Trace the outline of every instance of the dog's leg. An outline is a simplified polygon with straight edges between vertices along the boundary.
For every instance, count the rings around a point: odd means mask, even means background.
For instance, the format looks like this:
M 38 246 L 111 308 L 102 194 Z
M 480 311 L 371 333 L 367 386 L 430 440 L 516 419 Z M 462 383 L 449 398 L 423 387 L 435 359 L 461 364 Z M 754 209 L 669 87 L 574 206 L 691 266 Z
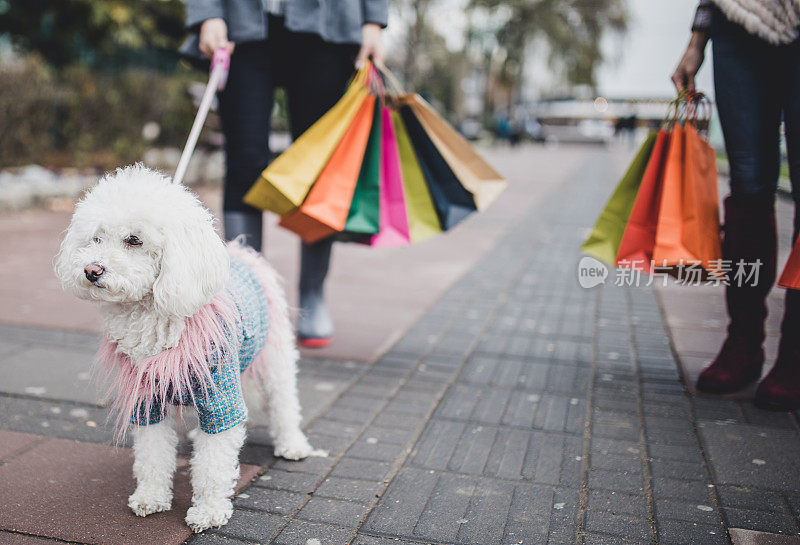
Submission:
M 296 343 L 296 337 L 290 320 L 288 307 L 284 292 L 276 272 L 264 262 L 251 264 L 259 271 L 259 279 L 267 296 L 270 314 L 269 330 L 265 344 L 255 364 L 263 381 L 259 386 L 264 398 L 264 408 L 267 413 L 269 422 L 269 431 L 273 441 L 275 456 L 296 460 L 311 456 L 328 456 L 325 451 L 313 449 L 301 429 L 301 413 L 296 381 L 297 363 L 299 356 Z
M 266 368 L 264 380 L 262 387 L 265 394 L 265 407 L 269 421 L 269 431 L 273 441 L 275 456 L 293 460 L 297 460 L 312 456 L 326 457 L 328 452 L 312 448 L 301 428 L 301 410 L 298 396 L 296 380 L 296 363 L 294 359 L 286 359 L 277 362 L 274 357 Z
M 172 481 L 176 466 L 178 437 L 168 417 L 160 423 L 135 427 L 133 431 L 133 445 L 134 457 L 133 472 L 137 482 L 137 488 L 129 498 L 128 505 L 136 515 L 143 516 L 170 509 L 172 498 Z
M 186 521 L 193 531 L 200 532 L 208 528 L 222 526 L 227 523 L 233 512 L 231 499 L 239 474 L 239 453 L 244 443 L 246 432 L 244 423 L 217 434 L 208 434 L 200 430 L 194 440 L 194 450 L 191 462 L 191 480 L 193 488 L 192 506 L 187 512 Z

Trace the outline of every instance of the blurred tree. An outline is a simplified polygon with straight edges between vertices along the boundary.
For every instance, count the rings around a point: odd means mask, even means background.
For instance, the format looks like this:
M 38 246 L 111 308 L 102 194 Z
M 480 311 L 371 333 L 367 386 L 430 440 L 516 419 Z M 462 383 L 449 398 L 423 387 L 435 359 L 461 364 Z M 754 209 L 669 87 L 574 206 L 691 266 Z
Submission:
M 500 83 L 508 87 L 510 105 L 519 99 L 519 86 L 524 80 L 525 54 L 534 43 L 543 43 L 547 47 L 550 67 L 561 75 L 567 85 L 586 85 L 593 89 L 596 85 L 596 71 L 604 59 L 601 45 L 602 37 L 607 30 L 620 33 L 626 31 L 628 19 L 626 0 L 470 0 L 470 9 L 482 9 L 492 14 L 487 17 L 493 24 L 471 29 L 467 40 L 473 43 L 479 42 L 478 47 L 483 53 L 488 73 Z M 485 35 L 487 31 L 493 36 L 489 40 Z
M 39 55 L 47 62 L 56 68 L 78 63 L 94 66 L 103 66 L 136 63 L 137 52 L 141 57 L 153 57 L 153 51 L 170 52 L 172 59 L 184 34 L 183 23 L 184 6 L 182 0 L 12 0 L 11 4 L 2 1 L 4 9 L 0 9 L 0 34 L 7 34 L 16 45 Z

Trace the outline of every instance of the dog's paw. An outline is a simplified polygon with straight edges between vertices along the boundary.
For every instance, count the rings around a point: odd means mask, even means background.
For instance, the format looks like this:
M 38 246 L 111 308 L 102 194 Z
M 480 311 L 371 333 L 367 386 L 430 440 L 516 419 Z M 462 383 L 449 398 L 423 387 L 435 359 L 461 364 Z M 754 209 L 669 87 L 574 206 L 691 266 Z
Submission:
M 146 492 L 141 492 L 137 490 L 128 498 L 128 505 L 137 516 L 143 517 L 158 512 L 166 511 L 171 509 L 172 494 L 165 492 L 158 493 Z
M 229 520 L 233 512 L 232 502 L 228 499 L 212 502 L 206 502 L 194 505 L 188 509 L 185 520 L 188 526 L 196 533 L 201 532 L 209 528 L 224 526 Z
M 274 456 L 281 457 L 290 460 L 300 460 L 309 457 L 327 457 L 329 452 L 319 449 L 314 449 L 310 444 L 305 436 L 301 434 L 300 435 L 277 441 L 274 450 Z

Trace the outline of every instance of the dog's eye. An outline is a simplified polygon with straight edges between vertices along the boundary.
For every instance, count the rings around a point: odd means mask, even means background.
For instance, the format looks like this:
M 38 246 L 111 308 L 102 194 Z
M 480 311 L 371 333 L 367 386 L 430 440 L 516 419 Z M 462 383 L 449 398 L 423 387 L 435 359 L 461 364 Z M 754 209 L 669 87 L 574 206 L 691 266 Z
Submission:
M 92 241 L 95 243 L 99 243 L 101 242 L 101 238 L 97 236 L 96 236 L 92 238 Z
M 130 235 L 124 239 L 125 244 L 129 246 L 141 246 L 142 242 L 138 237 L 134 235 Z

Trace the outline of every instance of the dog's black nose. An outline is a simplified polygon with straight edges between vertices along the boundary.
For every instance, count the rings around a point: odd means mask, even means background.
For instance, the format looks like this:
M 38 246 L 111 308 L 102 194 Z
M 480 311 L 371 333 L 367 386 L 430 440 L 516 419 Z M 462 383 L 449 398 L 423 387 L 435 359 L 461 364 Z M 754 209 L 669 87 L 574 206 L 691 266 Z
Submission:
M 96 263 L 92 263 L 84 268 L 84 272 L 87 279 L 91 282 L 96 282 L 102 276 L 105 271 L 104 267 Z

